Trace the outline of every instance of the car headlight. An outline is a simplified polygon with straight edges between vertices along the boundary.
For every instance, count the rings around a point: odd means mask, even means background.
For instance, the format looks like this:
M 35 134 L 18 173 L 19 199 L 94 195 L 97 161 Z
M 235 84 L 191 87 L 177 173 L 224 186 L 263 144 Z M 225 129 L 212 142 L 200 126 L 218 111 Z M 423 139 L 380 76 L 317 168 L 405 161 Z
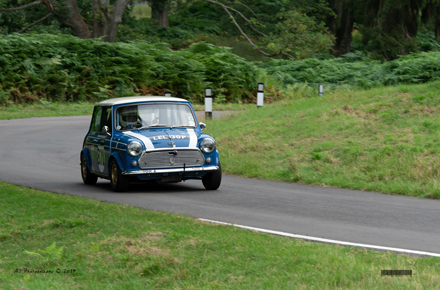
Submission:
M 127 147 L 127 153 L 132 156 L 134 157 L 140 155 L 142 151 L 142 147 L 140 143 L 135 141 L 134 141 L 130 143 L 129 144 Z
M 210 138 L 204 138 L 200 144 L 200 147 L 203 152 L 208 154 L 212 152 L 215 148 L 215 141 Z

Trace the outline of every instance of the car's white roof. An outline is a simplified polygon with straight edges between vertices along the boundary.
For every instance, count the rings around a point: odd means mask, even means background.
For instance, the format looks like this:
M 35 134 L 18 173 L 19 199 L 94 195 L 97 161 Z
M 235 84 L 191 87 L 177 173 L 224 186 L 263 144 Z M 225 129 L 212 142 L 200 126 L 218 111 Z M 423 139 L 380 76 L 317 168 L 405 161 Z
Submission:
M 98 106 L 102 106 L 104 105 L 109 106 L 123 104 L 131 103 L 144 102 L 167 101 L 170 102 L 188 102 L 187 100 L 180 98 L 171 97 L 159 96 L 130 96 L 132 97 L 127 97 L 115 98 L 102 101 L 97 104 Z

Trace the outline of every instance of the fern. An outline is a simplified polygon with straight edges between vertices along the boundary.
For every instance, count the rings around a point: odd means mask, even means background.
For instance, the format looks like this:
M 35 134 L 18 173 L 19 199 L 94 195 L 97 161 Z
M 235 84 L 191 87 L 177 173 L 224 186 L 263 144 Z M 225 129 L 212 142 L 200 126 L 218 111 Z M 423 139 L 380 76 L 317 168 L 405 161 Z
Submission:
M 3 92 L 10 92 L 14 86 L 14 92 L 7 101 L 24 102 L 44 98 L 50 101 L 75 101 L 94 100 L 117 96 L 124 96 L 148 93 L 159 95 L 167 90 L 172 91 L 175 96 L 191 99 L 196 99 L 202 96 L 203 88 L 209 85 L 213 87 L 214 91 L 223 94 L 229 99 L 246 98 L 255 87 L 258 68 L 253 64 L 245 61 L 225 48 L 216 47 L 205 43 L 195 44 L 184 50 L 172 51 L 168 44 L 162 43 L 151 44 L 143 42 L 117 43 L 106 43 L 89 39 L 83 40 L 70 36 L 61 36 L 45 34 L 34 34 L 30 35 L 9 35 L 0 39 L 0 82 Z M 2 104 L 7 103 L 2 96 Z
M 440 52 L 427 52 L 423 53 L 407 55 L 393 61 L 382 63 L 368 59 L 360 54 L 349 54 L 341 58 L 325 60 L 309 59 L 301 61 L 271 60 L 271 62 L 259 65 L 266 70 L 269 74 L 279 79 L 285 85 L 290 85 L 307 82 L 311 86 L 315 86 L 319 84 L 323 84 L 331 87 L 342 86 L 347 86 L 365 88 L 380 85 L 393 85 L 401 83 L 422 83 L 439 78 L 440 74 Z
M 63 251 L 63 247 L 59 247 L 59 248 L 56 247 L 56 243 L 55 242 L 49 246 L 44 250 L 37 250 L 41 253 L 28 251 L 23 251 L 27 254 L 38 257 L 46 262 L 53 262 L 61 259 Z

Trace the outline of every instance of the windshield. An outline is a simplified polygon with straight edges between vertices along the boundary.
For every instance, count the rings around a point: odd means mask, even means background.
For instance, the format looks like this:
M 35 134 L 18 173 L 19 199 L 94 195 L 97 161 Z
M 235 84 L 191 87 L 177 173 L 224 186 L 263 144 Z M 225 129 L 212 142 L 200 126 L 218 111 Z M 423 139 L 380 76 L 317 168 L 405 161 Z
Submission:
M 116 116 L 116 130 L 128 130 L 155 127 L 195 127 L 195 120 L 192 111 L 188 105 L 184 104 L 157 103 L 153 104 L 146 104 L 126 106 L 118 108 Z

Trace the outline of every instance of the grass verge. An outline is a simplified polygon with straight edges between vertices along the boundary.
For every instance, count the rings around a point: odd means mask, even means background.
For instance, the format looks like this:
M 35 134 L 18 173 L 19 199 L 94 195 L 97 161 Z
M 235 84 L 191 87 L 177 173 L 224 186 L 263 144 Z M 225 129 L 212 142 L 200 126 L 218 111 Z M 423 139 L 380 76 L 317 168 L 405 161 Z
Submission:
M 440 289 L 440 258 L 420 258 L 342 246 L 314 243 L 262 234 L 227 226 L 207 224 L 186 216 L 149 211 L 127 206 L 111 204 L 72 196 L 54 194 L 11 185 L 0 181 L 0 204 L 3 209 L 0 219 L 0 289 L 9 289 L 311 289 Z M 413 276 L 381 276 L 381 270 L 412 270 Z
M 21 118 L 38 117 L 63 116 L 88 115 L 92 115 L 94 104 L 86 102 L 76 103 L 63 103 L 51 102 L 43 100 L 40 100 L 39 103 L 31 104 L 20 104 L 8 106 L 0 106 L 0 120 Z
M 36 117 L 70 116 L 81 115 L 92 115 L 94 103 L 83 102 L 79 103 L 69 103 L 51 102 L 40 99 L 39 103 L 33 104 L 18 104 L 7 106 L 0 106 L 0 120 Z M 249 109 L 256 106 L 253 104 L 239 104 L 226 103 L 222 104 L 213 104 L 213 110 L 221 111 L 230 110 L 237 111 Z M 193 104 L 194 109 L 200 111 L 204 111 L 204 104 Z
M 419 85 L 402 85 L 394 87 L 385 87 L 362 91 L 336 90 L 328 93 L 323 97 L 303 98 L 286 100 L 271 104 L 259 109 L 253 107 L 243 112 L 207 122 L 206 132 L 214 136 L 221 156 L 224 173 L 240 176 L 326 186 L 330 186 L 432 198 L 440 198 L 440 97 L 437 92 L 440 88 L 440 81 Z

